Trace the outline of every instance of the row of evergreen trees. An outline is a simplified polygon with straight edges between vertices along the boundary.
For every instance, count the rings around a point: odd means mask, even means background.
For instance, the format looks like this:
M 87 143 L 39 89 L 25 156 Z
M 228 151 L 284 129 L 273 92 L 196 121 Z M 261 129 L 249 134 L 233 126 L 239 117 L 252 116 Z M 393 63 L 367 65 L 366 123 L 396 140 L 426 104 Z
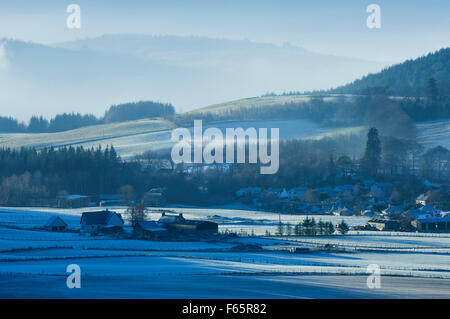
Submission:
M 131 175 L 139 175 L 137 170 L 132 174 L 133 170 L 130 164 L 123 163 L 113 147 L 109 147 L 103 150 L 99 148 L 84 149 L 83 147 L 57 149 L 49 148 L 38 151 L 34 149 L 23 148 L 19 150 L 0 149 L 0 177 L 1 181 L 0 190 L 0 203 L 7 205 L 31 205 L 36 202 L 51 199 L 64 192 L 72 194 L 88 194 L 115 193 L 120 185 L 134 182 Z
M 337 229 L 340 234 L 345 234 L 349 231 L 349 227 L 347 223 L 343 220 L 335 227 L 332 222 L 323 222 L 320 218 L 318 222 L 313 218 L 306 217 L 303 221 L 294 226 L 289 223 L 283 224 L 280 219 L 277 229 L 277 235 L 282 236 L 284 235 L 289 236 L 295 235 L 296 236 L 328 236 L 334 234 Z
M 103 123 L 104 122 L 91 114 L 83 115 L 79 113 L 64 113 L 57 115 L 53 118 L 49 120 L 41 116 L 32 116 L 29 121 L 28 125 L 13 118 L 0 116 L 0 133 L 35 133 L 58 132 L 75 129 L 81 127 Z
M 150 101 L 141 101 L 133 103 L 128 103 L 116 105 L 111 106 L 105 113 L 103 119 L 104 123 L 119 122 L 135 120 L 144 118 L 161 117 L 167 118 L 175 115 L 175 110 L 173 105 L 167 103 L 163 103 Z
M 141 200 L 150 189 L 158 187 L 165 189 L 164 195 L 169 203 L 174 203 L 198 205 L 206 203 L 210 196 L 201 190 L 199 182 L 188 175 L 176 170 L 172 171 L 161 170 L 146 165 L 140 161 L 124 161 L 118 156 L 114 147 L 99 148 L 86 148 L 80 147 L 46 148 L 38 150 L 30 148 L 12 149 L 6 148 L 0 149 L 0 205 L 9 206 L 45 206 L 51 203 L 57 196 L 65 194 L 95 195 L 106 194 L 119 194 L 125 189 L 132 195 L 128 200 Z
M 58 132 L 75 129 L 86 126 L 98 124 L 103 122 L 91 114 L 83 115 L 79 113 L 65 113 L 57 115 L 49 121 L 41 116 L 33 116 L 30 120 L 28 125 L 26 131 L 31 133 L 52 132 Z

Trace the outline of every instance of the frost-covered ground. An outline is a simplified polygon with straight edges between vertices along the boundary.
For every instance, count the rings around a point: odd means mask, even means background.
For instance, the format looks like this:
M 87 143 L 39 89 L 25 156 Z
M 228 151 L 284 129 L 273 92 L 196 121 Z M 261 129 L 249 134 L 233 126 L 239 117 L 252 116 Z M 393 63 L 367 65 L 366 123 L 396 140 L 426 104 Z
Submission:
M 429 236 L 421 234 L 369 233 L 353 233 L 347 236 L 307 237 L 251 237 L 233 238 L 216 242 L 162 242 L 113 238 L 105 236 L 92 237 L 74 232 L 58 233 L 37 230 L 50 216 L 57 214 L 67 221 L 71 230 L 77 230 L 82 209 L 70 210 L 19 208 L 0 208 L 0 298 L 28 297 L 35 298 L 106 298 L 142 298 L 299 298 L 303 297 L 324 298 L 423 297 L 450 297 L 450 235 Z M 242 218 L 248 226 L 268 227 L 277 222 L 280 215 L 256 211 L 225 209 L 173 208 L 178 212 L 183 212 L 187 218 L 207 218 L 212 215 L 221 225 L 221 230 Z M 68 289 L 66 285 L 66 267 L 70 264 L 79 264 L 82 272 L 82 289 Z M 366 287 L 367 267 L 370 263 L 379 265 L 382 276 L 382 287 L 379 291 Z M 238 250 L 234 249 L 238 244 L 259 244 L 263 249 L 259 251 Z M 296 254 L 289 252 L 290 247 L 313 247 L 310 253 Z M 337 245 L 338 250 L 328 251 L 319 249 L 325 244 Z M 293 221 L 304 216 L 282 215 L 282 219 Z M 364 220 L 353 220 L 347 216 L 346 220 L 357 224 Z M 149 217 L 155 220 L 159 215 L 155 213 Z M 116 207 L 116 211 L 123 212 L 123 208 Z
M 450 149 L 450 120 L 439 120 L 435 121 L 425 122 L 417 124 L 417 128 L 419 133 L 418 138 L 419 142 L 425 145 L 430 148 L 438 146 L 442 146 Z
M 48 147 L 76 146 L 91 147 L 113 145 L 120 156 L 126 159 L 150 150 L 166 149 L 172 147 L 171 134 L 174 124 L 164 120 L 139 120 L 119 123 L 95 125 L 68 131 L 55 133 L 25 134 L 0 134 L 0 147 L 8 147 L 19 148 L 24 146 L 37 148 Z M 226 128 L 234 128 L 241 127 L 245 129 L 250 127 L 259 128 L 279 128 L 280 139 L 303 138 L 316 138 L 353 133 L 358 134 L 363 131 L 363 127 L 335 128 L 328 128 L 322 127 L 309 120 L 296 119 L 296 120 L 250 121 L 217 123 L 212 125 L 204 125 L 204 129 L 212 126 L 220 128 L 225 136 Z M 193 132 L 193 127 L 189 129 Z
M 90 147 L 114 145 L 119 155 L 126 159 L 150 150 L 166 149 L 172 147 L 171 134 L 174 124 L 164 120 L 139 120 L 127 122 L 90 126 L 64 132 L 36 134 L 0 134 L 0 147 L 35 147 L 39 148 L 52 146 L 57 147 L 73 145 L 78 146 Z M 363 127 L 332 128 L 320 126 L 309 120 L 295 119 L 293 120 L 281 120 L 237 121 L 218 123 L 204 126 L 204 129 L 212 126 L 217 127 L 225 134 L 226 128 L 234 128 L 241 127 L 245 129 L 250 127 L 259 128 L 279 128 L 280 139 L 319 139 L 325 137 L 333 137 L 341 135 L 355 134 L 357 135 L 364 134 L 365 130 Z M 450 120 L 441 120 L 439 121 L 425 122 L 417 124 L 418 140 L 428 148 L 441 145 L 450 149 Z
M 178 298 L 182 299 L 235 298 L 260 299 L 293 298 L 428 298 L 449 298 L 448 282 L 438 279 L 391 277 L 382 277 L 381 289 L 368 289 L 366 285 L 366 276 L 324 276 L 310 275 L 306 276 L 292 275 L 206 275 L 169 275 L 147 277 L 131 280 L 125 276 L 103 277 L 86 277 L 82 279 L 82 289 L 67 289 L 65 282 L 65 277 L 44 275 L 34 276 L 0 276 L 0 298 L 132 298 Z

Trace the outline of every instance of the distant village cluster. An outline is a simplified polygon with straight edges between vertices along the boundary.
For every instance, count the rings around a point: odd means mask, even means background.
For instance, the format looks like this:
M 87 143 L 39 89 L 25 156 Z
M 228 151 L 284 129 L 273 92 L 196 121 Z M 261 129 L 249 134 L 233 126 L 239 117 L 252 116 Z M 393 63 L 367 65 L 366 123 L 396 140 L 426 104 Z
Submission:
M 450 196 L 448 189 L 440 184 L 434 184 L 426 180 L 422 181 L 424 192 L 420 194 L 411 202 L 403 201 L 396 186 L 388 182 L 377 182 L 373 180 L 364 180 L 358 183 L 318 188 L 298 187 L 290 189 L 281 188 L 277 189 L 273 188 L 248 187 L 240 189 L 235 193 L 235 199 L 258 210 L 264 210 L 272 212 L 316 216 L 324 215 L 345 216 L 362 216 L 370 218 L 365 225 L 354 226 L 353 230 L 440 232 L 450 232 L 450 212 L 447 207 Z M 83 213 L 80 222 L 80 232 L 95 234 L 121 233 L 124 223 L 121 215 L 108 210 L 106 207 L 123 206 L 160 207 L 164 207 L 167 203 L 163 188 L 153 188 L 147 194 L 144 200 L 137 203 L 133 201 L 128 201 L 119 195 L 101 195 L 95 196 L 73 195 L 66 195 L 58 197 L 56 207 L 62 208 L 105 207 L 104 211 Z M 163 212 L 158 221 L 137 220 L 133 225 L 133 236 L 148 239 L 193 239 L 206 238 L 210 235 L 218 233 L 218 224 L 210 221 L 188 220 L 181 215 L 170 212 Z M 66 227 L 61 219 L 53 218 L 46 227 L 59 232 Z
M 443 210 L 441 203 L 450 197 L 449 190 L 439 184 L 432 184 L 428 180 L 423 181 L 425 192 L 416 197 L 414 202 L 406 204 L 399 200 L 400 195 L 394 184 L 387 182 L 378 182 L 371 180 L 365 180 L 355 185 L 349 184 L 332 187 L 316 188 L 298 187 L 290 189 L 281 189 L 253 187 L 239 189 L 235 194 L 237 198 L 243 202 L 264 210 L 312 215 L 359 216 L 372 217 L 366 225 L 357 227 L 358 230 L 403 231 L 437 232 L 445 232 L 450 231 L 450 211 Z

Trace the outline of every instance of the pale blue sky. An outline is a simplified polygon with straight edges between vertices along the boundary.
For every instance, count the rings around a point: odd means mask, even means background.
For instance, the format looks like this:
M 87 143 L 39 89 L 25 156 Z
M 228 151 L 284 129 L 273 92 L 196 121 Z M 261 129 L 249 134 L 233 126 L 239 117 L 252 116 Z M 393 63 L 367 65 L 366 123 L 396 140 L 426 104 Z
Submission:
M 0 5 L 0 37 L 7 37 L 42 43 L 50 43 L 97 36 L 107 33 L 124 33 L 190 35 L 195 35 L 233 39 L 244 39 L 281 44 L 286 41 L 316 52 L 356 57 L 367 60 L 398 62 L 421 55 L 450 45 L 450 0 L 407 1 L 401 0 L 371 1 L 351 0 L 343 1 L 231 0 L 225 1 L 203 0 L 151 1 L 72 0 L 64 1 L 49 0 L 41 1 L 17 0 L 5 1 L 1 0 Z M 82 26 L 80 30 L 67 29 L 65 23 L 67 17 L 66 8 L 69 3 L 80 4 L 82 12 Z M 366 7 L 371 3 L 379 4 L 381 8 L 382 29 L 368 29 L 366 25 Z

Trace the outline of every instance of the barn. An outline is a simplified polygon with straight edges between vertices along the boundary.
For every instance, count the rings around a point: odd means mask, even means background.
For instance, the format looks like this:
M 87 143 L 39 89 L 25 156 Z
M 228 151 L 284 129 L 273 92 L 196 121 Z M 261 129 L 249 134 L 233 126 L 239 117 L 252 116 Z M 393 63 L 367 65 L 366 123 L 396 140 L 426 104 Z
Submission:
M 412 225 L 419 231 L 424 232 L 450 232 L 450 217 L 436 217 L 432 218 L 420 218 L 412 221 Z
M 181 213 L 177 215 L 162 213 L 162 215 L 158 222 L 170 231 L 175 232 L 182 233 L 188 235 L 200 236 L 209 235 L 213 235 L 218 233 L 218 224 L 213 222 L 208 221 L 196 220 L 189 220 L 185 219 Z
M 369 226 L 378 230 L 383 231 L 396 231 L 398 230 L 400 225 L 397 221 L 390 220 L 388 219 L 374 218 L 370 220 L 369 219 L 368 224 Z

